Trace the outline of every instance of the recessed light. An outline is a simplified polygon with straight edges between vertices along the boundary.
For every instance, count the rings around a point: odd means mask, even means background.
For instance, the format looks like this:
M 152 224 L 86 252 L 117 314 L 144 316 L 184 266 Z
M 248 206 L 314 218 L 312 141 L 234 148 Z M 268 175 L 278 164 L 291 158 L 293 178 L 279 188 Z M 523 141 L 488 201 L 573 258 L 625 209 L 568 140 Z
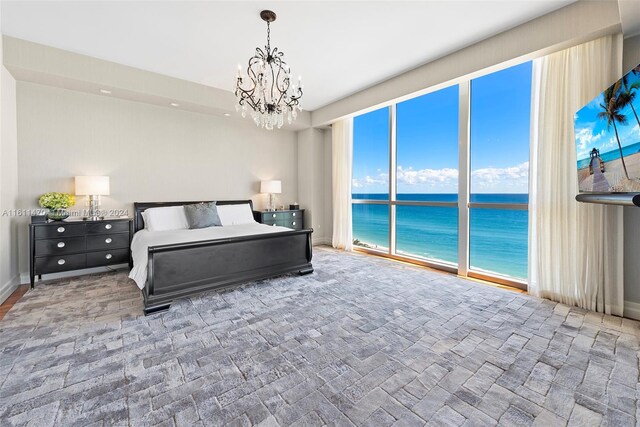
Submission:
M 229 113 L 224 113 L 225 118 L 226 117 L 230 117 L 232 115 Z
M 180 104 L 173 102 L 169 104 L 171 105 L 169 106 L 175 107 L 179 107 L 180 105 Z
M 104 89 L 100 89 L 100 93 L 105 94 L 110 94 L 113 93 L 109 90 Z

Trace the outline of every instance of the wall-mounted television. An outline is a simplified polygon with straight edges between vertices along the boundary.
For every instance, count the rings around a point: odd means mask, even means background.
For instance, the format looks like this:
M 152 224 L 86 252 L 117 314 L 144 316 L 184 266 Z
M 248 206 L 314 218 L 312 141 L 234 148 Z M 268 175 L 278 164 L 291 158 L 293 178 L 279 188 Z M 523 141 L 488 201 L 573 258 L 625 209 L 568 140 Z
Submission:
M 619 194 L 630 202 L 633 195 L 640 193 L 640 65 L 638 65 L 577 112 L 574 119 L 579 190 L 583 194 L 577 200 L 588 201 L 588 194 L 596 195 Z M 607 202 L 616 198 L 603 197 L 598 202 Z

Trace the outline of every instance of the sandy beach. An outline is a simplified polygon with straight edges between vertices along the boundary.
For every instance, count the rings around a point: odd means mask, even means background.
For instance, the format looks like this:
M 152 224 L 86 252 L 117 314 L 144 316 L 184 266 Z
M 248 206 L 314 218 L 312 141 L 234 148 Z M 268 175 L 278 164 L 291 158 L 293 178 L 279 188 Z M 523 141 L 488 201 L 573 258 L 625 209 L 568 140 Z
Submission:
M 628 173 L 631 179 L 627 180 L 625 176 L 621 161 L 619 158 L 611 161 L 605 162 L 605 170 L 604 175 L 609 185 L 609 191 L 616 192 L 640 192 L 640 153 L 636 153 L 625 157 L 625 162 Z M 587 167 L 578 170 L 579 187 L 581 191 L 593 191 L 593 187 L 594 175 L 590 175 Z

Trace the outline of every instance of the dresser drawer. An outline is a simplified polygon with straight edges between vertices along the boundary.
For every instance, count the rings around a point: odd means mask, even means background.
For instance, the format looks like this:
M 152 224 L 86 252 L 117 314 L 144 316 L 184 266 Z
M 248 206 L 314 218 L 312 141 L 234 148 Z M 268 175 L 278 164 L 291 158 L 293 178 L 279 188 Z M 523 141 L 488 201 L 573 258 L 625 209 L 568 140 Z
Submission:
M 269 218 L 264 218 L 261 222 L 263 223 L 261 224 L 272 225 L 282 225 L 283 223 L 283 221 L 279 219 Z
M 56 256 L 36 258 L 35 263 L 36 274 L 44 274 L 56 272 L 72 270 L 86 268 L 86 254 L 76 254 L 72 255 Z
M 88 251 L 97 250 L 105 250 L 121 248 L 127 248 L 129 245 L 129 233 L 120 233 L 118 234 L 90 235 L 86 236 L 86 246 Z
M 129 260 L 129 249 L 116 249 L 109 251 L 103 251 L 87 253 L 87 267 L 95 267 L 116 264 L 127 263 Z
M 281 220 L 285 217 L 283 212 L 267 212 L 262 214 L 263 223 L 266 223 L 266 221 L 271 221 L 271 222 L 279 220 Z
M 83 236 L 85 233 L 85 224 L 72 224 L 61 222 L 59 224 L 55 224 L 38 227 L 35 230 L 35 239 L 52 239 L 60 237 L 66 237 Z
M 87 224 L 87 234 L 105 234 L 127 232 L 129 231 L 129 221 L 110 221 L 106 220 L 103 221 L 92 223 Z
M 302 219 L 298 219 L 294 218 L 295 219 L 289 219 L 284 221 L 283 226 L 289 228 L 297 230 L 301 230 L 302 228 Z
M 302 212 L 294 211 L 292 212 L 284 212 L 283 215 L 284 219 L 293 220 L 298 220 L 302 218 Z
M 72 253 L 84 252 L 86 248 L 85 239 L 84 237 L 62 237 L 64 238 L 36 240 L 35 243 L 35 257 L 54 255 L 62 255 Z

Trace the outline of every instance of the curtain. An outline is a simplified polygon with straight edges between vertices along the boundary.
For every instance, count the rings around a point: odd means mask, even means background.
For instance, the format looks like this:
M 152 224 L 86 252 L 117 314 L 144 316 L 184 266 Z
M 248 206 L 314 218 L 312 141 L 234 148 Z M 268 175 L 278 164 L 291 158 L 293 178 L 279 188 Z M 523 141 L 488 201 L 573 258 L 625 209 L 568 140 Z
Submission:
M 353 130 L 352 119 L 348 118 L 332 124 L 332 174 L 333 232 L 332 243 L 333 247 L 350 251 L 352 250 L 352 222 L 351 199 L 352 167 L 353 139 Z
M 532 294 L 570 305 L 621 316 L 623 312 L 623 212 L 622 207 L 581 203 L 574 201 L 578 190 L 576 147 L 573 122 L 575 113 L 621 76 L 622 34 L 605 37 L 549 55 L 534 61 L 532 104 L 532 131 L 530 160 L 529 257 L 529 290 Z

